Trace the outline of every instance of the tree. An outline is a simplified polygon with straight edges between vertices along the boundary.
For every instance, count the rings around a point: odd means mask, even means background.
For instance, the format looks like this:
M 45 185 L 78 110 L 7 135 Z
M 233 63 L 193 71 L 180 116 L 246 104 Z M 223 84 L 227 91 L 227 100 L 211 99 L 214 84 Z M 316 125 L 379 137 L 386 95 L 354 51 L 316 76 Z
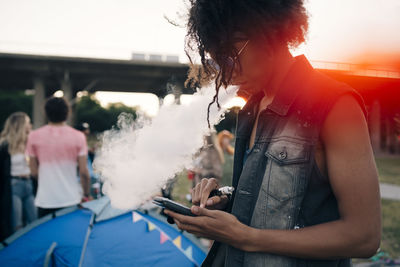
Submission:
M 75 109 L 75 120 L 77 125 L 86 122 L 90 124 L 91 131 L 97 133 L 107 130 L 111 129 L 117 122 L 118 117 L 122 112 L 129 113 L 133 114 L 134 118 L 136 118 L 136 110 L 121 103 L 111 104 L 108 108 L 103 108 L 100 104 L 94 97 L 89 95 L 81 97 L 77 103 Z
M 0 91 L 0 130 L 4 127 L 5 120 L 14 112 L 21 111 L 27 113 L 30 118 L 32 118 L 33 100 L 33 95 L 28 95 L 23 91 L 19 91 Z

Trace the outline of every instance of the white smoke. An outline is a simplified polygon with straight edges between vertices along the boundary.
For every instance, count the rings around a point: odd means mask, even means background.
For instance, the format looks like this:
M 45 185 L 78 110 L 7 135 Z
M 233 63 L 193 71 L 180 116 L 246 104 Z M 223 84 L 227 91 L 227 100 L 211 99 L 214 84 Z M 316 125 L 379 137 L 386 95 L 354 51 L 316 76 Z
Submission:
M 103 138 L 101 147 L 94 163 L 94 167 L 101 175 L 104 182 L 103 191 L 111 200 L 113 206 L 120 209 L 133 209 L 159 192 L 161 187 L 178 172 L 191 165 L 193 156 L 203 145 L 203 137 L 209 133 L 207 121 L 207 107 L 215 92 L 214 86 L 209 86 L 194 94 L 190 105 L 165 105 L 161 106 L 159 113 L 151 122 L 140 118 L 134 122 L 131 116 L 121 115 L 118 123 L 119 129 L 106 132 Z M 233 87 L 220 91 L 219 98 L 222 107 L 220 111 L 215 105 L 212 106 L 210 112 L 210 122 L 212 126 L 219 122 L 226 110 L 222 106 L 236 95 L 237 87 Z

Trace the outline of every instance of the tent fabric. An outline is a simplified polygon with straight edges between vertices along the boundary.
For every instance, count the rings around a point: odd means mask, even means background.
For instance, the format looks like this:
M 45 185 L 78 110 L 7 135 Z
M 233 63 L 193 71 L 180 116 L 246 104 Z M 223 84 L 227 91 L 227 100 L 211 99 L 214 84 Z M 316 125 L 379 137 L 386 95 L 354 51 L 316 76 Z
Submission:
M 131 214 L 124 215 L 110 220 L 119 220 L 119 227 L 115 228 L 112 223 L 104 222 L 100 222 L 94 227 L 90 236 L 83 263 L 83 266 L 95 266 L 99 261 L 106 266 L 113 266 L 112 263 L 118 262 L 118 266 L 132 266 L 132 262 L 137 266 L 195 266 L 196 264 L 192 261 L 170 241 L 160 244 L 160 232 L 156 230 L 149 231 L 146 221 L 143 220 L 133 223 Z M 179 232 L 174 235 L 179 235 Z
M 180 247 L 175 244 L 179 250 L 183 253 L 189 258 L 196 263 L 200 263 L 205 259 L 205 254 L 203 250 L 199 249 L 199 246 L 194 246 L 193 241 L 170 225 L 164 222 L 160 223 L 157 219 L 152 216 L 146 215 L 142 213 L 133 211 L 133 214 L 138 214 L 142 216 L 144 220 L 155 225 L 156 229 L 159 233 L 160 237 L 160 244 L 166 237 L 169 241 L 174 243 L 175 240 L 180 240 Z M 186 253 L 191 250 L 190 255 Z
M 109 198 L 107 197 L 103 197 L 95 201 L 93 201 L 87 202 L 82 204 L 82 207 L 92 210 L 92 212 L 96 214 L 95 221 L 98 222 L 110 219 L 126 213 L 130 211 L 128 210 L 122 210 L 111 207 L 111 203 Z
M 43 266 L 46 253 L 54 241 L 58 244 L 55 251 L 60 256 L 59 260 L 65 263 L 66 266 L 78 266 L 81 251 L 84 239 L 89 223 L 91 212 L 87 210 L 77 210 L 67 214 L 50 220 L 34 228 L 20 237 L 0 251 L 0 266 L 24 267 L 29 266 Z M 63 266 L 65 265 L 55 265 L 58 266 Z
M 52 245 L 55 246 L 51 255 L 50 266 L 199 266 L 205 257 L 205 252 L 195 243 L 190 235 L 184 234 L 165 222 L 165 218 L 156 215 L 151 211 L 151 215 L 138 211 L 129 212 L 114 209 L 110 206 L 109 199 L 103 198 L 85 204 L 85 209 L 76 209 L 67 213 L 60 211 L 55 218 L 48 217 L 41 219 L 41 224 L 36 223 L 22 230 L 9 239 L 8 246 L 0 250 L 0 266 L 43 266 L 48 251 Z

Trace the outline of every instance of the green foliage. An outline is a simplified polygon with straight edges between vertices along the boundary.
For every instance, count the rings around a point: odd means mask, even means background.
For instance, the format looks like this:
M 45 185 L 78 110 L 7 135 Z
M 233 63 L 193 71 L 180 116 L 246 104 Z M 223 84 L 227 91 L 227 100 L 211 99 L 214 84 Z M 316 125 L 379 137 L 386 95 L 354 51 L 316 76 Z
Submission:
M 398 185 L 400 185 L 400 157 L 378 157 L 374 160 L 376 160 L 377 167 L 378 169 L 380 182 L 393 184 Z
M 382 226 L 383 230 L 382 233 L 381 250 L 388 253 L 390 257 L 396 259 L 400 257 L 400 241 L 399 243 L 400 237 L 400 201 L 382 200 Z
M 120 103 L 113 104 L 106 108 L 103 108 L 98 101 L 91 96 L 84 96 L 80 98 L 75 107 L 75 121 L 77 125 L 86 122 L 90 124 L 91 131 L 99 133 L 112 128 L 112 126 L 116 125 L 118 117 L 122 112 L 129 113 L 133 114 L 134 118 L 136 118 L 136 110 L 133 108 L 124 105 Z
M 28 114 L 30 118 L 32 118 L 33 100 L 33 95 L 26 95 L 24 91 L 0 91 L 0 128 L 2 129 L 4 125 L 5 121 L 8 117 L 10 115 L 14 112 L 20 111 L 24 112 Z

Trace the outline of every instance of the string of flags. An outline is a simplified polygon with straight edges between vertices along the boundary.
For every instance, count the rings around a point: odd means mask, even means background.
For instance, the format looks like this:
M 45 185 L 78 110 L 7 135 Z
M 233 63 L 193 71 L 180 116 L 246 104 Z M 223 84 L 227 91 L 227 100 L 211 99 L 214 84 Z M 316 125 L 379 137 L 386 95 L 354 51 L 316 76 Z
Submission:
M 192 246 L 189 246 L 185 249 L 182 248 L 182 242 L 181 235 L 177 236 L 173 241 L 171 237 L 170 237 L 154 224 L 137 212 L 133 211 L 132 213 L 132 217 L 133 223 L 143 220 L 146 222 L 147 230 L 149 232 L 155 230 L 159 231 L 160 235 L 160 244 L 162 244 L 169 240 L 170 241 L 183 253 L 192 261 L 194 261 L 193 258 L 193 251 Z

